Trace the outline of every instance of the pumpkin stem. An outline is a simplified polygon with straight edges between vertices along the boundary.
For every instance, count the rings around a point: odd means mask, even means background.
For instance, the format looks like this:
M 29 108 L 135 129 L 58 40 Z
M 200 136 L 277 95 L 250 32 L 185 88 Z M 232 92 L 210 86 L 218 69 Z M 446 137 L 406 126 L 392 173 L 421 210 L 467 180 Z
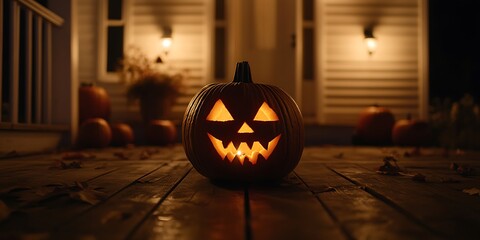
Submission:
M 249 65 L 247 61 L 237 62 L 235 73 L 233 82 L 249 83 L 253 83 L 251 75 L 251 73 Z

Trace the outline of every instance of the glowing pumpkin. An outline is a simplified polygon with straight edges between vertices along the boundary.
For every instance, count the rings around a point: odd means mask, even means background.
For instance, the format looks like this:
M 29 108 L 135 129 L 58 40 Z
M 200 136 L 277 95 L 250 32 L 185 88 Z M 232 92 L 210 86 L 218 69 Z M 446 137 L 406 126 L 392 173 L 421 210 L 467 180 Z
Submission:
M 274 86 L 252 83 L 249 65 L 246 61 L 237 64 L 234 80 L 232 83 L 221 83 L 211 84 L 203 88 L 191 101 L 186 111 L 182 126 L 182 135 L 184 148 L 188 158 L 194 167 L 203 175 L 211 179 L 220 180 L 253 181 L 278 179 L 286 175 L 294 169 L 300 159 L 303 150 L 304 140 L 304 131 L 302 115 L 293 99 L 280 89 Z

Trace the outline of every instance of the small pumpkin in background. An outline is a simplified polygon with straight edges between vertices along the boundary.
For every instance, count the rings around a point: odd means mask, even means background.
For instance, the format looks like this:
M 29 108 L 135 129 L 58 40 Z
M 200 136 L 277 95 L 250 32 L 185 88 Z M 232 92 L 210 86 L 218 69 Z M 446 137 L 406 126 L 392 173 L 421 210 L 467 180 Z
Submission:
M 394 116 L 388 108 L 382 107 L 377 105 L 373 105 L 366 108 L 361 112 L 356 126 L 354 134 L 352 139 L 354 144 L 377 145 L 387 145 L 391 144 L 391 138 L 392 129 L 395 123 L 395 119 Z
M 431 130 L 428 122 L 426 121 L 413 119 L 409 113 L 406 118 L 407 119 L 402 119 L 397 121 L 394 126 L 392 130 L 392 140 L 395 145 L 404 146 L 413 146 L 417 147 L 429 145 L 431 142 Z
M 199 173 L 213 180 L 246 181 L 245 182 L 278 180 L 292 171 L 298 163 L 302 154 L 304 143 L 304 130 L 303 119 L 298 107 L 291 97 L 279 88 L 269 85 L 253 83 L 249 66 L 247 62 L 238 62 L 233 82 L 229 83 L 216 83 L 205 86 L 201 91 L 194 96 L 187 107 L 182 125 L 182 136 L 184 149 L 189 160 Z
M 149 144 L 162 146 L 163 145 L 167 145 L 172 144 L 176 142 L 177 134 L 177 127 L 172 121 L 168 120 L 153 120 L 149 122 L 146 128 L 145 134 L 148 145 Z
M 77 142 L 77 146 L 81 148 L 100 148 L 107 147 L 111 141 L 112 135 L 111 129 L 108 123 L 104 119 L 100 118 L 92 118 L 84 121 L 80 126 L 78 134 Z
M 113 146 L 125 146 L 134 142 L 134 133 L 130 125 L 123 123 L 114 123 L 116 124 L 111 124 L 112 137 L 111 144 Z
M 79 124 L 81 124 L 86 120 L 92 118 L 102 118 L 108 120 L 110 116 L 110 100 L 108 95 L 105 89 L 101 87 L 95 86 L 92 84 L 87 83 L 83 83 L 79 89 Z

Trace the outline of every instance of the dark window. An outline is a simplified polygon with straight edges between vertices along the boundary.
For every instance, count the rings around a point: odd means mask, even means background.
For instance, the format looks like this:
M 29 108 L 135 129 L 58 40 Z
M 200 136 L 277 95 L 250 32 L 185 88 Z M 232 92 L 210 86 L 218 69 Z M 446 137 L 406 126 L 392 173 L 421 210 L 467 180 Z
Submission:
M 308 80 L 313 80 L 314 78 L 314 56 L 315 52 L 314 43 L 314 33 L 313 29 L 309 28 L 305 28 L 303 31 L 303 67 L 303 79 Z
M 215 3 L 215 19 L 218 20 L 224 20 L 225 18 L 225 0 L 216 0 Z
M 224 28 L 219 28 L 218 26 L 215 30 L 215 44 L 214 42 L 215 50 L 214 64 L 215 70 L 215 79 L 225 79 L 226 75 L 226 68 L 225 63 L 226 59 L 225 52 L 225 34 L 226 32 Z
M 121 20 L 122 18 L 122 0 L 109 0 L 108 3 L 108 19 L 111 20 Z
M 108 26 L 107 41 L 107 72 L 113 72 L 117 70 L 117 68 L 119 60 L 123 58 L 123 47 L 124 27 L 122 26 L 110 26 L 109 28 Z
M 306 20 L 313 20 L 314 10 L 314 5 L 313 0 L 303 0 L 303 19 Z

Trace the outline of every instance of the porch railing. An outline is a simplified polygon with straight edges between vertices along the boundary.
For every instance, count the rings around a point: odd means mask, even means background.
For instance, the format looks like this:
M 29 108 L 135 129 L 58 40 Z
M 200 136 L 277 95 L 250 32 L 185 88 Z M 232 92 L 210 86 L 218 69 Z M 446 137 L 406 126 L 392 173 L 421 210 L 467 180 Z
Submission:
M 0 87 L 0 128 L 65 128 L 52 119 L 52 28 L 61 26 L 64 20 L 59 16 L 34 0 L 0 0 L 0 72 L 2 77 Z

